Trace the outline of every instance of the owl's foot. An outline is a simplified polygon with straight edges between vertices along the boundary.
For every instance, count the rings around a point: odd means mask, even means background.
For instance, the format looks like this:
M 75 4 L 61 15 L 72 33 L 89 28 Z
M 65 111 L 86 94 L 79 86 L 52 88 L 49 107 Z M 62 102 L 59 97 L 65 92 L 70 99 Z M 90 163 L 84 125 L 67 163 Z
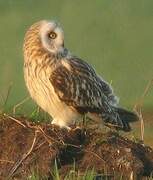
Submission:
M 68 126 L 66 126 L 65 122 L 61 121 L 57 121 L 56 119 L 53 119 L 51 123 L 52 125 L 56 127 L 57 126 L 61 128 L 61 129 L 65 129 L 69 131 L 72 129 Z M 54 127 L 53 126 L 53 128 L 54 128 Z

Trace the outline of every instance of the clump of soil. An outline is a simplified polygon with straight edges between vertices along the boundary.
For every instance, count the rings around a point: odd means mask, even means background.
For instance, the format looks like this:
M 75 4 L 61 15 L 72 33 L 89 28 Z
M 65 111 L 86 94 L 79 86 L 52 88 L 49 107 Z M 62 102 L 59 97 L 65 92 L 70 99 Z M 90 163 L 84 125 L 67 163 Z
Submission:
M 144 176 L 150 176 L 153 169 L 153 151 L 151 148 L 139 143 L 137 143 L 122 137 L 115 132 L 110 132 L 104 133 L 94 128 L 90 127 L 82 129 L 73 128 L 73 129 L 69 131 L 50 124 L 43 124 L 45 123 L 38 124 L 32 123 L 25 118 L 20 118 L 16 119 L 9 116 L 1 116 L 0 119 L 0 179 L 10 178 L 15 179 L 26 179 L 33 171 L 37 172 L 40 176 L 44 176 L 49 179 L 52 179 L 52 174 L 55 164 L 55 159 L 56 159 L 61 177 L 65 177 L 67 173 L 72 167 L 75 159 L 76 170 L 77 170 L 82 174 L 88 169 L 94 169 L 98 178 L 98 174 L 102 174 L 110 179 L 119 179 L 116 177 L 122 177 L 125 179 L 133 178 L 134 179 L 140 179 Z

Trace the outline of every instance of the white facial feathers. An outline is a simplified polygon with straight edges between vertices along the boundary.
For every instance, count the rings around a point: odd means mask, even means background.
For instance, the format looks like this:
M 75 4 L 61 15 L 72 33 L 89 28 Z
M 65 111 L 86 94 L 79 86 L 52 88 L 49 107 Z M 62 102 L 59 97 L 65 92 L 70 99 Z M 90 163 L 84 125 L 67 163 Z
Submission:
M 64 45 L 64 34 L 62 29 L 59 24 L 53 21 L 42 21 L 40 28 L 40 37 L 42 44 L 43 47 L 47 50 L 52 53 L 56 53 L 55 54 L 63 51 Z M 54 33 L 55 38 L 50 37 L 50 33 Z

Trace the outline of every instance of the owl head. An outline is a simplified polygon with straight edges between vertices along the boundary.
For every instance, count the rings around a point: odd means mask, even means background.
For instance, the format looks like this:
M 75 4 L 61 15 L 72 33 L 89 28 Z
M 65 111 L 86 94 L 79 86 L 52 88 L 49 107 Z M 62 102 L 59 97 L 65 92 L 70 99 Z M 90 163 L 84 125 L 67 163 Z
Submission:
M 40 22 L 40 39 L 43 47 L 48 51 L 52 53 L 58 53 L 63 51 L 64 49 L 64 35 L 63 31 L 61 27 L 58 22 L 52 21 L 47 21 L 45 20 Z

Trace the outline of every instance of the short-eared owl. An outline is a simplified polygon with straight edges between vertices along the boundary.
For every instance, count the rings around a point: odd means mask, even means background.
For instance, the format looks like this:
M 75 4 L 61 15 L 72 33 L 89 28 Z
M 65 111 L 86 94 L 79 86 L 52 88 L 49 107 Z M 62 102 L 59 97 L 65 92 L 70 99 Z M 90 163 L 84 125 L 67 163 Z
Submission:
M 118 107 L 118 101 L 110 85 L 101 78 L 89 64 L 78 57 L 73 55 L 64 45 L 64 34 L 62 29 L 57 22 L 44 20 L 32 25 L 26 33 L 24 43 L 24 75 L 27 87 L 31 96 L 42 109 L 50 114 L 53 119 L 52 123 L 59 125 L 61 127 L 65 127 L 69 128 L 69 125 L 79 118 L 86 114 L 89 117 L 104 124 L 104 125 L 114 127 L 121 130 L 128 131 L 130 130 L 129 123 L 137 120 L 137 116 L 133 113 Z

